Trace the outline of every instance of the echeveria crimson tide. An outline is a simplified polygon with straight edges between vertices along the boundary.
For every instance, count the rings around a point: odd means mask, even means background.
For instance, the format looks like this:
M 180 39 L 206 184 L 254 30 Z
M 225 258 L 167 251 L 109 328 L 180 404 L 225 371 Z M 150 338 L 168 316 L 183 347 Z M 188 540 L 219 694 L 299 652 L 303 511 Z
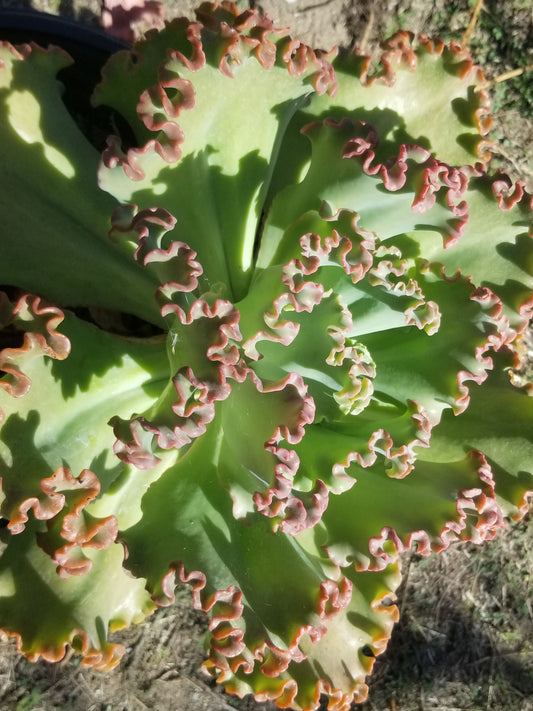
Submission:
M 124 650 L 107 640 L 109 631 L 141 619 L 158 605 L 170 604 L 178 582 L 190 584 L 194 605 L 210 613 L 208 671 L 232 691 L 297 709 L 314 709 L 323 692 L 338 711 L 366 696 L 365 676 L 386 644 L 398 615 L 393 596 L 400 580 L 398 553 L 412 547 L 424 554 L 442 550 L 455 540 L 489 540 L 505 520 L 524 515 L 533 486 L 532 398 L 519 373 L 533 299 L 532 203 L 521 184 L 487 172 L 489 107 L 481 73 L 461 47 L 399 33 L 388 42 L 377 70 L 359 53 L 312 51 L 254 12 L 226 4 L 201 6 L 197 22 L 177 20 L 109 60 L 93 99 L 121 113 L 136 137 L 132 147 L 112 135 L 101 157 L 65 108 L 55 73 L 70 61 L 61 50 L 0 44 L 1 283 L 5 285 L 0 310 L 1 480 L 0 624 L 29 659 L 59 660 L 69 644 L 98 670 L 116 665 Z

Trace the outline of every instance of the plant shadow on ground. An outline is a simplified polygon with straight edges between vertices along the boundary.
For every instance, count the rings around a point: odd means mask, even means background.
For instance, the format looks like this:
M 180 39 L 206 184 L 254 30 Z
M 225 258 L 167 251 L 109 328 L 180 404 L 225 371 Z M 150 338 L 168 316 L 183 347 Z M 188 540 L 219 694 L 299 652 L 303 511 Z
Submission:
M 425 560 L 413 553 L 404 560 L 405 579 L 398 593 L 401 615 L 386 653 L 376 660 L 368 701 L 354 708 L 364 711 L 383 711 L 392 707 L 402 711 L 418 711 L 437 707 L 441 709 L 518 709 L 525 711 L 533 710 L 533 628 L 531 571 L 533 564 L 533 521 L 529 518 L 501 532 L 495 540 L 480 548 L 471 544 L 460 544 Z

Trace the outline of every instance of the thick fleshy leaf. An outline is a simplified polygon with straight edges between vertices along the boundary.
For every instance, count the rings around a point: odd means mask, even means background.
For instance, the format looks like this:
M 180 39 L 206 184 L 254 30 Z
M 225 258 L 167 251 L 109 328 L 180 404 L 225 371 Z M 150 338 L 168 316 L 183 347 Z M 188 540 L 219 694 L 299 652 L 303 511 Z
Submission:
M 515 362 L 514 355 L 508 352 L 502 352 L 493 358 L 497 366 L 482 387 L 474 386 L 471 390 L 471 397 L 468 409 L 458 418 L 445 416 L 432 441 L 431 448 L 420 456 L 433 461 L 453 460 L 460 458 L 462 452 L 470 450 L 483 452 L 496 483 L 496 498 L 500 507 L 506 515 L 518 520 L 527 512 L 533 484 L 533 472 L 530 464 L 533 459 L 532 441 L 533 401 L 526 389 L 518 389 L 510 384 L 508 371 Z M 524 427 L 517 427 L 517 422 L 527 423 Z
M 136 139 L 110 137 L 100 163 L 63 106 L 55 76 L 64 54 L 2 45 L 0 129 L 11 182 L 0 196 L 7 202 L 24 183 L 25 225 L 17 207 L 7 207 L 1 244 L 0 277 L 9 287 L 0 301 L 1 478 L 0 622 L 30 658 L 58 659 L 70 643 L 98 668 L 113 666 L 121 653 L 107 642 L 107 628 L 137 620 L 156 604 L 170 604 L 177 581 L 190 584 L 194 605 L 210 614 L 208 671 L 231 691 L 296 709 L 315 710 L 323 693 L 337 711 L 366 698 L 365 677 L 387 642 L 397 614 L 393 594 L 399 583 L 398 554 L 412 547 L 427 555 L 457 540 L 488 541 L 508 516 L 523 516 L 533 493 L 532 397 L 524 354 L 533 301 L 532 203 L 522 186 L 486 172 L 486 135 L 490 123 L 481 74 L 461 48 L 399 34 L 387 42 L 380 69 L 372 70 L 368 58 L 344 52 L 325 55 L 303 46 L 258 14 L 226 3 L 199 7 L 197 23 L 179 19 L 110 59 L 94 98 L 121 113 Z
M 0 626 L 17 638 L 20 649 L 31 658 L 61 659 L 68 643 L 78 650 L 92 666 L 104 669 L 113 667 L 124 653 L 120 646 L 107 642 L 108 631 L 140 619 L 153 607 L 141 581 L 131 579 L 122 569 L 123 549 L 116 541 L 119 523 L 126 526 L 140 516 L 139 495 L 161 471 L 156 469 L 148 476 L 120 463 L 113 455 L 114 434 L 107 422 L 112 414 L 145 408 L 154 398 L 155 386 L 166 358 L 157 342 L 141 343 L 113 336 L 44 304 L 39 298 L 22 297 L 14 308 L 4 307 L 12 313 L 8 325 L 25 331 L 23 347 L 4 349 L 9 355 L 8 377 L 14 378 L 14 387 L 4 378 L 0 392 L 0 405 L 4 417 L 1 428 L 0 473 L 2 484 L 1 514 L 7 525 L 2 534 L 0 565 Z M 38 327 L 48 335 L 46 339 L 34 330 Z M 104 607 L 99 595 L 106 597 Z M 39 405 L 48 402 L 46 410 Z
M 158 204 L 177 217 L 176 238 L 189 244 L 198 254 L 211 289 L 215 286 L 220 296 L 238 299 L 244 295 L 252 273 L 255 235 L 265 197 L 265 191 L 286 125 L 302 100 L 316 88 L 321 93 L 334 88 L 331 67 L 320 55 L 288 38 L 285 31 L 274 30 L 271 22 L 255 13 L 246 12 L 238 16 L 226 7 L 207 12 L 205 25 L 175 20 L 155 37 L 137 44 L 131 52 L 118 53 L 109 63 L 95 97 L 98 102 L 111 105 L 123 114 L 133 127 L 142 146 L 124 151 L 115 138 L 110 142 L 100 174 L 100 184 L 121 201 L 134 202 L 142 208 L 152 206 L 154 193 L 158 195 Z M 113 87 L 126 74 L 128 90 L 118 94 Z M 202 210 L 198 209 L 190 193 L 202 193 Z M 235 112 L 246 116 L 236 127 L 234 118 Z M 214 95 L 211 87 L 215 82 L 218 88 Z
M 116 543 L 106 550 L 88 551 L 87 556 L 92 564 L 90 571 L 81 576 L 59 577 L 55 563 L 35 544 L 35 532 L 36 524 L 32 522 L 23 534 L 15 535 L 2 531 L 2 555 L 0 559 L 0 627 L 16 639 L 19 650 L 31 660 L 36 660 L 41 656 L 50 662 L 62 659 L 68 644 L 83 655 L 85 663 L 102 670 L 109 670 L 118 664 L 124 652 L 122 646 L 108 642 L 108 631 L 121 628 L 140 620 L 154 608 L 141 581 L 129 577 L 122 567 L 124 549 Z
M 369 122 L 379 133 L 382 138 L 380 149 L 384 158 L 389 148 L 401 144 L 415 144 L 429 150 L 441 160 L 451 165 L 460 166 L 489 158 L 486 149 L 490 143 L 485 137 L 491 126 L 489 97 L 482 86 L 485 80 L 482 70 L 474 64 L 470 55 L 455 42 L 446 47 L 442 41 L 421 37 L 415 40 L 409 32 L 400 32 L 385 42 L 380 65 L 377 70 L 371 67 L 369 59 L 356 53 L 341 52 L 334 62 L 339 90 L 331 100 L 315 98 L 312 105 L 312 113 L 343 116 L 349 113 L 357 114 L 360 120 Z
M 327 579 L 327 561 L 320 560 L 320 552 L 308 537 L 303 541 L 271 532 L 265 520 L 255 515 L 244 524 L 232 516 L 230 498 L 218 478 L 218 468 L 233 462 L 224 453 L 224 431 L 213 423 L 171 470 L 150 488 L 143 500 L 143 520 L 121 534 L 128 552 L 127 566 L 134 574 L 146 576 L 148 588 L 156 601 L 164 605 L 172 600 L 175 580 L 180 579 L 193 585 L 195 605 L 212 614 L 210 668 L 241 695 L 253 689 L 265 698 L 288 697 L 293 702 L 298 687 L 291 678 L 301 674 L 306 683 L 297 695 L 318 698 L 320 687 L 312 670 L 314 665 L 324 665 L 331 689 L 344 688 L 347 672 L 351 687 L 345 694 L 361 692 L 372 661 L 364 655 L 365 644 L 376 644 L 377 648 L 388 635 L 396 614 L 395 608 L 379 608 L 379 600 L 394 591 L 399 579 L 393 568 L 352 592 L 352 582 L 345 578 Z M 322 658 L 324 645 L 318 642 L 332 618 L 349 604 L 334 635 L 351 639 L 350 645 L 330 668 Z M 149 551 L 143 542 L 147 537 L 159 544 Z M 298 669 L 288 675 L 284 673 L 293 664 Z M 356 613 L 356 624 L 350 620 L 350 609 Z M 342 658 L 350 671 L 343 671 Z M 288 566 L 291 570 L 290 578 L 285 574 Z M 315 643 L 319 652 L 315 661 Z M 309 662 L 301 664 L 309 654 Z
M 16 49 L 3 41 L 0 45 L 0 154 L 3 176 L 0 198 L 2 249 L 0 264 L 0 283 L 20 287 L 65 305 L 117 308 L 115 288 L 124 293 L 119 309 L 153 321 L 159 318 L 153 302 L 154 287 L 144 273 L 122 257 L 108 239 L 110 215 L 116 203 L 99 189 L 95 179 L 99 155 L 85 138 L 62 102 L 60 85 L 56 78 L 57 71 L 71 63 L 69 56 L 57 47 L 46 50 L 25 45 Z
M 68 314 L 58 327 L 56 338 L 68 339 L 70 354 L 63 361 L 46 352 L 28 358 L 25 346 L 12 350 L 11 362 L 22 360 L 22 369 L 17 376 L 27 382 L 27 392 L 19 399 L 4 388 L 0 390 L 0 407 L 4 414 L 1 446 L 3 491 L 12 486 L 23 495 L 29 479 L 18 475 L 21 467 L 35 475 L 38 481 L 64 464 L 77 473 L 86 468 L 94 469 L 106 491 L 121 469 L 111 450 L 115 439 L 111 428 L 107 424 L 112 415 L 146 409 L 158 392 L 157 381 L 166 375 L 166 353 L 157 340 L 141 342 L 111 335 Z M 51 406 L 43 411 L 40 404 L 45 400 Z M 25 343 L 34 335 L 31 331 L 25 336 Z M 28 327 L 32 330 L 33 324 L 29 320 Z
M 272 174 L 271 198 L 283 187 L 300 179 L 307 169 L 309 154 L 306 142 L 298 133 L 310 123 L 327 118 L 338 122 L 350 118 L 362 124 L 367 135 L 379 136 L 379 143 L 372 146 L 380 164 L 393 163 L 399 146 L 404 145 L 428 150 L 433 156 L 453 166 L 461 166 L 479 161 L 486 162 L 491 157 L 487 150 L 491 142 L 486 137 L 492 123 L 489 97 L 483 88 L 484 77 L 480 68 L 474 65 L 471 56 L 455 43 L 445 46 L 441 41 L 421 37 L 416 40 L 407 32 L 400 32 L 385 42 L 380 64 L 374 68 L 369 57 L 357 51 L 340 50 L 332 62 L 336 78 L 336 91 L 330 95 L 312 96 L 310 103 L 298 111 L 284 136 L 281 152 L 290 159 Z
M 525 192 L 521 183 L 513 185 L 505 175 L 498 174 L 494 176 L 475 175 L 470 181 L 464 196 L 469 208 L 469 218 L 462 236 L 451 248 L 443 250 L 441 245 L 430 239 L 423 238 L 428 259 L 437 261 L 445 266 L 446 273 L 451 276 L 458 270 L 470 276 L 476 285 L 486 286 L 500 298 L 511 328 L 522 331 L 531 317 L 533 281 L 533 198 Z M 477 245 L 482 235 L 484 258 L 480 260 Z

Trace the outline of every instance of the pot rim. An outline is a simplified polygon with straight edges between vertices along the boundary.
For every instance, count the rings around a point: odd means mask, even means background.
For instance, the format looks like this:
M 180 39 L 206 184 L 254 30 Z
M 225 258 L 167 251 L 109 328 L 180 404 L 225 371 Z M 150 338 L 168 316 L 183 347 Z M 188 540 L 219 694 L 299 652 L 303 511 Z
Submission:
M 0 8 L 0 42 L 4 39 L 3 35 L 7 33 L 20 33 L 29 37 L 39 45 L 44 40 L 37 35 L 42 35 L 47 38 L 45 41 L 54 43 L 83 46 L 99 51 L 111 54 L 130 47 L 128 43 L 82 21 L 39 11 L 32 8 Z M 19 44 L 19 39 L 13 41 Z

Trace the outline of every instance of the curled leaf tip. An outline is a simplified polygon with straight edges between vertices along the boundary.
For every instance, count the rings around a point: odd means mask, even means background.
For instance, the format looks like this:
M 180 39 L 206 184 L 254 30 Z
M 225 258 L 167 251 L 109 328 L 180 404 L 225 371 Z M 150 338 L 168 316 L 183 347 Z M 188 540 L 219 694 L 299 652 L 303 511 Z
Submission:
M 58 330 L 64 318 L 63 312 L 58 308 L 48 304 L 38 296 L 23 294 L 13 306 L 5 295 L 1 294 L 1 327 L 14 338 L 17 333 L 23 333 L 23 344 L 18 347 L 7 346 L 0 351 L 0 369 L 5 375 L 0 381 L 0 386 L 14 397 L 20 397 L 27 393 L 31 386 L 31 380 L 24 371 L 33 360 L 44 356 L 60 360 L 66 359 L 70 351 L 70 343 L 68 338 Z M 7 343 L 11 338 L 8 334 Z

